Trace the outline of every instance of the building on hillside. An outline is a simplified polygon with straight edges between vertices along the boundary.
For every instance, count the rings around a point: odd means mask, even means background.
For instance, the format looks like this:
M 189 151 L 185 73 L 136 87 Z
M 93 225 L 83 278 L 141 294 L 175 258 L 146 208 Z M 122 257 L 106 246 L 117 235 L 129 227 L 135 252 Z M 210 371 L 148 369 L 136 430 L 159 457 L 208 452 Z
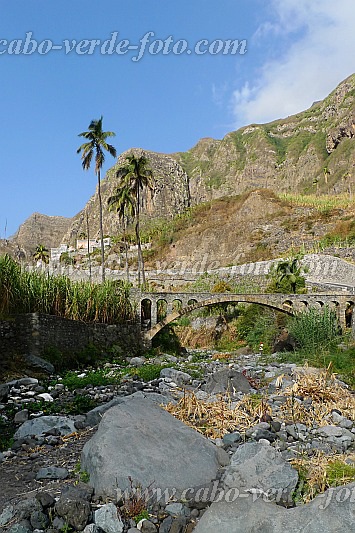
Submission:
M 79 251 L 85 252 L 86 253 L 88 249 L 88 240 L 86 239 L 77 239 L 76 244 L 76 249 Z M 101 240 L 91 239 L 89 239 L 89 253 L 92 253 L 94 249 L 100 249 L 101 247 Z M 106 248 L 111 246 L 111 241 L 110 237 L 108 237 L 103 239 L 105 249 Z
M 50 261 L 53 262 L 59 262 L 61 254 L 66 252 L 68 251 L 68 247 L 66 244 L 62 244 L 57 248 L 51 248 L 50 251 Z

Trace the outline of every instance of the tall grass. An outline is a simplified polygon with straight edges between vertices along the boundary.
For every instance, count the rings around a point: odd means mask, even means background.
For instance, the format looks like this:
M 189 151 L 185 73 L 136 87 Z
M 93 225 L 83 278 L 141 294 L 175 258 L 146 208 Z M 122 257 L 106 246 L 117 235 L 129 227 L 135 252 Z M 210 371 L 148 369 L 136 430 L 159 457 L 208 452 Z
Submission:
M 73 282 L 65 276 L 55 276 L 34 272 L 22 272 L 20 267 L 9 255 L 0 256 L 0 317 L 5 318 L 15 314 L 36 312 L 54 315 L 70 319 L 79 320 L 86 322 L 121 323 L 134 318 L 135 313 L 129 298 L 129 286 L 123 282 L 106 280 L 103 284 L 94 285 L 89 282 Z
M 350 194 L 346 193 L 339 195 L 330 196 L 326 195 L 322 196 L 312 195 L 307 195 L 283 193 L 279 195 L 279 198 L 288 202 L 293 205 L 307 207 L 313 207 L 321 213 L 327 213 L 334 209 L 338 208 L 343 209 L 349 208 L 354 206 L 354 200 Z
M 332 345 L 339 335 L 339 330 L 336 312 L 325 305 L 322 309 L 311 308 L 305 312 L 301 312 L 290 320 L 288 328 L 290 333 L 296 341 L 300 349 L 305 353 L 313 354 L 314 352 L 328 349 Z

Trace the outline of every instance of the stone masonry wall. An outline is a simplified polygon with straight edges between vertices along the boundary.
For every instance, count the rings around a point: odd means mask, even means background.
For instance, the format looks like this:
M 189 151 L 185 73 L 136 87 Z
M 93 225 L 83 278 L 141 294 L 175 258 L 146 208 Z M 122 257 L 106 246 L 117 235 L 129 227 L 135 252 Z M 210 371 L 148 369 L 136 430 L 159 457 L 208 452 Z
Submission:
M 62 352 L 79 352 L 89 345 L 93 345 L 101 349 L 108 349 L 114 345 L 120 348 L 123 353 L 131 354 L 139 352 L 142 348 L 142 342 L 140 332 L 140 326 L 136 324 L 113 325 L 99 324 L 90 324 L 66 319 L 50 315 L 32 314 L 17 315 L 13 320 L 5 321 L 0 321 L 0 360 L 3 354 L 15 353 L 24 354 L 29 353 L 39 356 L 45 353 L 48 348 L 55 348 Z

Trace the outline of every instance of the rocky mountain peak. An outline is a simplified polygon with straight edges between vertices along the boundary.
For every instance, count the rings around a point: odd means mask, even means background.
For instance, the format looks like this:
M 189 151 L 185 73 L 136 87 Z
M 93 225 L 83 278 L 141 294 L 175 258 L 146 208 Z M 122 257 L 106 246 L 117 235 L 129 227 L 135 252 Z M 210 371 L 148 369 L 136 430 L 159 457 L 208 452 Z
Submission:
M 253 124 L 229 133 L 221 140 L 203 138 L 192 148 L 186 152 L 167 154 L 148 151 L 144 152 L 153 171 L 155 180 L 153 191 L 143 196 L 142 219 L 147 218 L 171 217 L 182 212 L 189 206 L 258 189 L 269 189 L 277 192 L 291 192 L 297 194 L 325 194 L 354 193 L 355 186 L 355 73 L 337 86 L 327 98 L 314 104 L 307 110 L 289 117 L 266 124 Z M 59 245 L 61 241 L 73 244 L 80 234 L 86 234 L 86 213 L 89 220 L 90 235 L 94 238 L 99 236 L 99 210 L 97 190 L 83 209 L 72 220 L 61 217 L 50 217 L 36 213 L 21 225 L 14 238 L 15 243 L 28 248 L 42 243 L 49 247 Z M 101 184 L 104 210 L 104 234 L 114 235 L 121 231 L 117 215 L 107 209 L 107 199 L 115 193 L 118 183 L 116 176 L 117 169 L 125 163 L 127 155 L 132 152 L 138 155 L 143 153 L 142 148 L 133 148 L 120 155 L 115 164 L 107 173 Z

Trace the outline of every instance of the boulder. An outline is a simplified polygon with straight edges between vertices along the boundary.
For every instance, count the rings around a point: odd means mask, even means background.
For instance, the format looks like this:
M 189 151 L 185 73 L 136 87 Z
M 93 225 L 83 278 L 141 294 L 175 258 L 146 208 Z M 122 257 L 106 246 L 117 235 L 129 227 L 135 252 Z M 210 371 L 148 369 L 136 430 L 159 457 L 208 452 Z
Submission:
M 99 529 L 105 533 L 122 533 L 124 528 L 123 524 L 121 520 L 118 516 L 116 507 L 113 503 L 109 503 L 104 505 L 100 508 L 96 510 L 94 516 L 95 524 Z
M 90 483 L 94 487 L 96 495 L 117 498 L 121 495 L 118 491 L 130 488 L 129 477 L 133 480 L 133 486 L 140 485 L 143 489 L 154 487 L 162 489 L 173 488 L 178 492 L 190 487 L 210 482 L 217 474 L 219 467 L 217 447 L 201 435 L 178 420 L 150 400 L 139 397 L 128 397 L 125 401 L 106 412 L 103 417 L 96 433 L 84 446 L 81 461 L 82 468 L 90 474 Z
M 225 369 L 214 373 L 208 377 L 205 387 L 206 392 L 210 394 L 229 393 L 233 394 L 234 392 L 238 392 L 249 393 L 251 388 L 250 384 L 246 377 L 242 373 L 229 369 Z
M 30 354 L 26 354 L 25 353 L 24 358 L 27 364 L 33 369 L 42 371 L 48 374 L 54 374 L 55 370 L 54 366 L 49 362 L 45 360 L 40 357 Z
M 340 487 L 328 489 L 324 494 L 317 497 L 308 504 L 288 509 L 269 501 L 263 496 L 259 494 L 242 495 L 226 493 L 222 499 L 213 503 L 209 509 L 205 512 L 193 533 L 240 533 L 251 532 L 274 533 L 321 533 L 333 533 L 337 531 L 344 533 L 354 532 L 355 514 L 354 496 L 355 492 L 355 483 Z
M 40 469 L 39 470 L 36 475 L 36 480 L 61 479 L 66 479 L 69 475 L 68 469 L 64 468 L 52 466 L 51 466 L 49 467 L 44 467 Z
M 165 378 L 165 377 L 169 378 L 174 381 L 177 385 L 182 386 L 185 384 L 189 383 L 191 380 L 191 376 L 187 373 L 178 370 L 173 368 L 163 368 L 160 373 L 160 377 Z
M 262 491 L 266 493 L 270 490 L 277 493 L 279 503 L 285 502 L 289 501 L 298 481 L 298 474 L 296 470 L 292 468 L 290 464 L 285 461 L 280 453 L 271 446 L 260 442 L 250 442 L 240 446 L 232 456 L 230 465 L 226 470 L 222 478 L 223 487 L 227 490 L 235 487 L 239 492 L 244 493 L 249 490 Z
M 73 498 L 67 497 L 62 495 L 56 503 L 55 508 L 59 516 L 63 518 L 67 524 L 73 528 L 78 531 L 82 531 L 85 527 L 91 515 L 91 507 L 89 502 L 83 499 Z
M 24 438 L 30 436 L 35 436 L 44 434 L 50 430 L 56 428 L 62 436 L 70 434 L 76 431 L 75 429 L 74 422 L 70 419 L 66 417 L 60 416 L 43 416 L 38 418 L 26 421 L 18 428 L 14 436 L 15 439 L 19 439 Z

